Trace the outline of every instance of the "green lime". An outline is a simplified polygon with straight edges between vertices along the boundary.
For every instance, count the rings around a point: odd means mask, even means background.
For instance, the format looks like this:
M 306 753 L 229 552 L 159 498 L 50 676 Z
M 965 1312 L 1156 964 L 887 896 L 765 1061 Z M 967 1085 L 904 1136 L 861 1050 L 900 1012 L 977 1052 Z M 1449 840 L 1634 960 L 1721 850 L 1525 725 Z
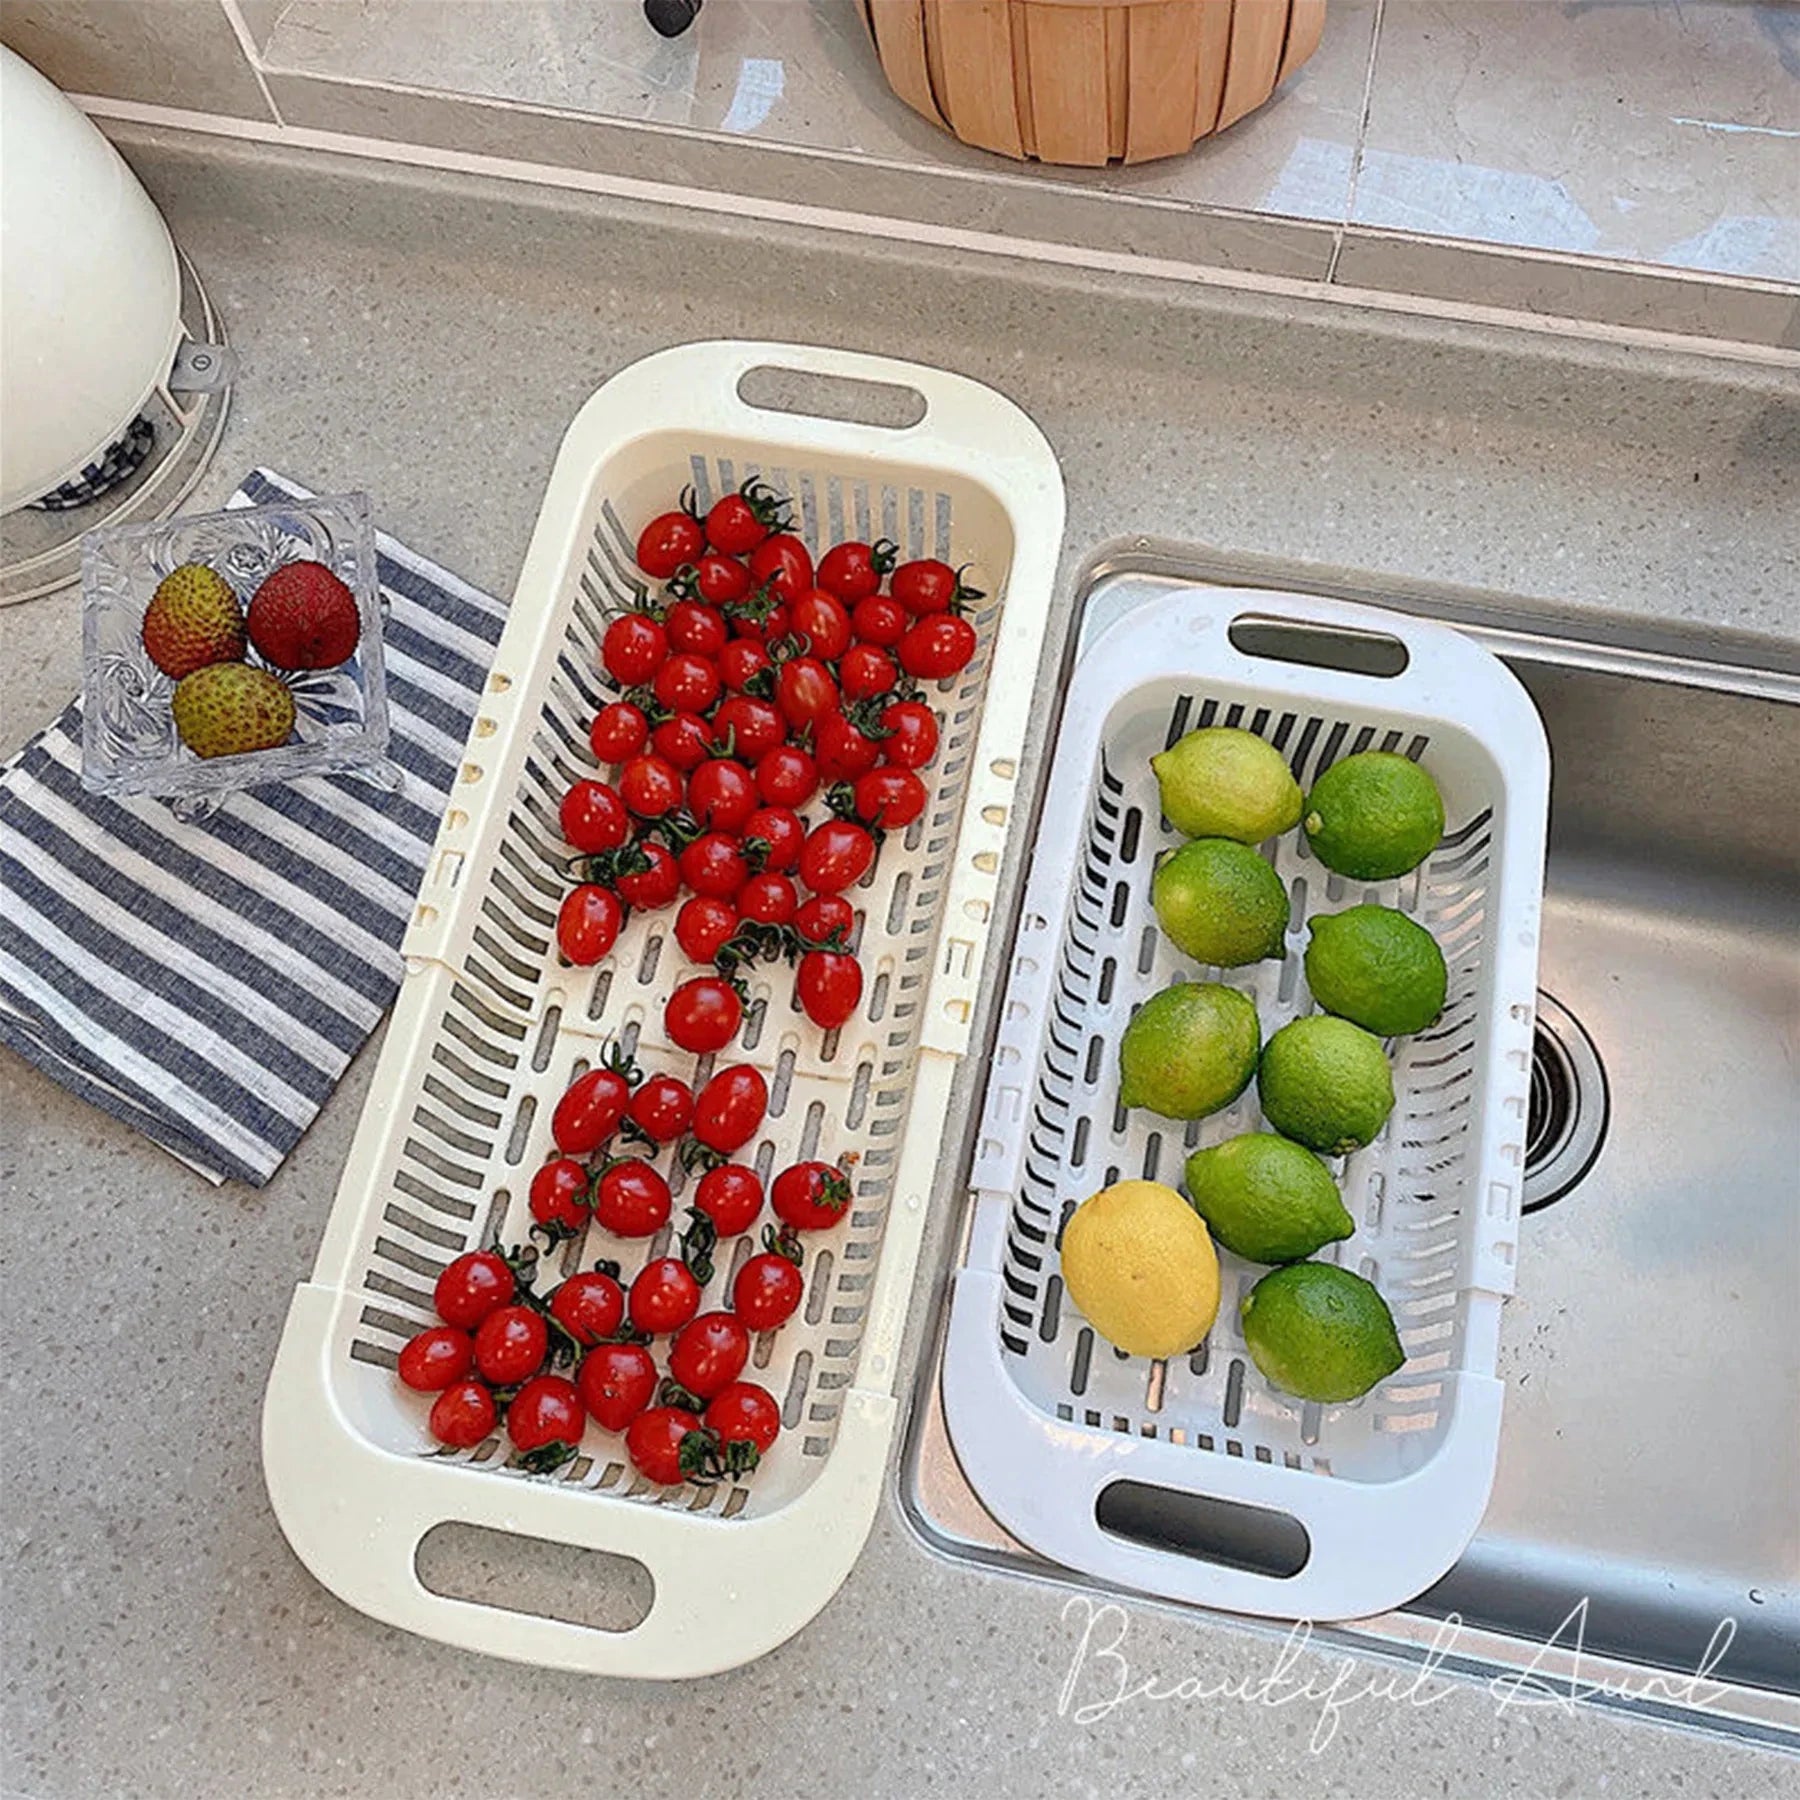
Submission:
M 1370 1143 L 1378 1133 L 1395 1103 L 1391 1072 L 1380 1041 L 1348 1020 L 1316 1013 L 1294 1021 L 1274 1033 L 1263 1051 L 1258 1074 L 1259 1095 L 1265 1118 L 1279 1133 L 1324 1154 L 1345 1154 Z
M 1305 953 L 1305 971 L 1312 995 L 1321 1007 L 1384 1038 L 1420 1031 L 1437 1019 L 1443 1008 L 1447 985 L 1446 962 L 1431 932 L 1395 910 L 1377 905 L 1358 905 L 1340 913 L 1325 915 L 1310 921 L 1311 940 Z
M 1276 1387 L 1303 1400 L 1337 1404 L 1356 1399 L 1403 1366 L 1406 1359 L 1390 1310 L 1375 1287 L 1358 1275 L 1330 1264 L 1300 1261 L 1271 1271 L 1244 1298 L 1240 1310 L 1246 1345 L 1258 1369 Z
M 1351 1234 L 1355 1227 L 1329 1171 L 1311 1150 L 1272 1133 L 1252 1132 L 1193 1153 L 1186 1162 L 1185 1183 L 1196 1209 L 1219 1243 L 1247 1260 L 1274 1264 L 1295 1261 Z
M 1334 763 L 1314 784 L 1306 804 L 1303 828 L 1314 852 L 1329 869 L 1357 879 L 1378 880 L 1402 875 L 1419 865 L 1442 839 L 1445 817 L 1441 795 L 1431 776 L 1407 757 L 1387 752 L 1363 752 Z
M 1168 749 L 1150 759 L 1158 779 L 1163 812 L 1175 828 L 1190 838 L 1223 837 L 1251 845 L 1289 830 L 1301 819 L 1302 792 L 1280 751 L 1253 733 L 1232 727 L 1208 727 L 1189 732 Z
M 1120 1042 L 1121 1100 L 1126 1107 L 1141 1107 L 1169 1118 L 1197 1119 L 1230 1104 L 1245 1090 L 1256 1067 L 1260 1033 L 1255 1005 L 1248 996 L 1219 984 L 1177 983 L 1156 994 L 1140 1008 L 1127 1027 Z
M 1228 838 L 1194 839 L 1160 859 L 1153 878 L 1152 899 L 1162 929 L 1179 950 L 1203 964 L 1230 968 L 1282 954 L 1290 906 L 1285 886 L 1270 864 L 1251 847 Z

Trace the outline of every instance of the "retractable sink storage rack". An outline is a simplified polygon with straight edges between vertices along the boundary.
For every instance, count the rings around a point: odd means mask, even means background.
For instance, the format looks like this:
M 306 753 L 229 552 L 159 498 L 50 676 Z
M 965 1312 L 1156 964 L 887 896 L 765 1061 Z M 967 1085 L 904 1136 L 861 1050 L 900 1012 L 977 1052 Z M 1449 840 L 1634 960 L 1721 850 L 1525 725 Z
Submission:
M 297 1289 L 270 1381 L 262 1426 L 265 1470 L 278 1520 L 301 1559 L 340 1597 L 376 1617 L 451 1643 L 544 1665 L 658 1679 L 703 1674 L 751 1660 L 804 1626 L 844 1580 L 872 1525 L 895 1421 L 899 1352 L 954 1073 L 967 1049 L 1063 524 L 1061 474 L 1042 434 L 1011 402 L 969 379 L 883 358 L 777 344 L 707 343 L 662 352 L 622 371 L 587 402 L 565 436 L 407 940 L 407 970 L 363 1117 L 310 1280 Z M 431 1319 L 435 1273 L 467 1248 L 526 1239 L 529 1176 L 547 1155 L 555 1099 L 616 1038 L 661 1068 L 694 1069 L 663 1041 L 662 999 L 687 973 L 665 912 L 636 916 L 598 969 L 564 968 L 553 949 L 556 908 L 567 885 L 556 807 L 570 782 L 593 769 L 586 728 L 605 695 L 593 671 L 607 611 L 644 591 L 631 553 L 639 529 L 691 482 L 703 504 L 755 473 L 791 497 L 811 548 L 855 535 L 974 565 L 980 649 L 968 669 L 930 694 L 943 725 L 925 816 L 889 842 L 870 880 L 849 895 L 865 915 L 859 949 L 868 979 L 859 1013 L 835 1034 L 820 1033 L 791 1003 L 791 976 L 757 968 L 736 1056 L 759 1065 L 771 1086 L 770 1118 L 742 1156 L 765 1172 L 806 1157 L 857 1156 L 849 1221 L 807 1241 L 802 1310 L 755 1346 L 747 1375 L 783 1400 L 785 1430 L 753 1477 L 663 1491 L 632 1475 L 620 1440 L 589 1423 L 579 1458 L 548 1478 L 510 1469 L 502 1442 L 434 1454 L 423 1400 L 395 1380 L 395 1352 Z M 447 1521 L 606 1551 L 642 1562 L 656 1590 L 643 1621 L 621 1633 L 451 1597 L 423 1586 L 414 1562 L 423 1535 Z M 663 1242 L 625 1243 L 595 1227 L 552 1257 L 563 1272 L 616 1256 L 628 1278 Z M 891 428 L 841 416 L 871 385 L 913 397 L 916 419 Z M 751 1242 L 721 1243 L 702 1307 L 719 1305 Z M 769 372 L 801 390 L 761 406 L 743 397 Z
M 1053 754 L 970 1177 L 975 1191 L 968 1247 L 953 1286 L 941 1389 L 950 1436 L 971 1487 L 1004 1528 L 1041 1555 L 1119 1586 L 1268 1617 L 1350 1619 L 1402 1605 L 1447 1570 L 1479 1524 L 1495 1468 L 1503 1385 L 1494 1374 L 1503 1298 L 1511 1291 L 1523 1174 L 1549 776 L 1541 721 L 1516 680 L 1485 650 L 1444 627 L 1366 608 L 1251 590 L 1177 588 L 1137 605 L 1077 658 Z M 1221 1250 L 1222 1306 L 1209 1338 L 1189 1356 L 1156 1362 L 1124 1355 L 1098 1338 L 1063 1291 L 1057 1246 L 1074 1206 L 1113 1179 L 1142 1176 L 1177 1184 L 1190 1149 L 1260 1127 L 1254 1084 L 1231 1108 L 1193 1125 L 1118 1107 L 1117 1044 L 1133 1010 L 1177 979 L 1218 979 L 1252 994 L 1266 1038 L 1311 1007 L 1301 962 L 1309 919 L 1367 900 L 1398 907 L 1435 932 L 1451 976 L 1444 1015 L 1427 1031 L 1389 1045 L 1398 1102 L 1369 1148 L 1335 1165 L 1357 1230 L 1323 1254 L 1375 1281 L 1394 1313 L 1408 1360 L 1370 1394 L 1349 1405 L 1311 1405 L 1278 1392 L 1256 1371 L 1238 1326 L 1241 1295 L 1266 1271 Z M 1397 882 L 1352 882 L 1325 870 L 1294 831 L 1271 846 L 1293 900 L 1287 953 L 1281 962 L 1198 972 L 1160 935 L 1148 894 L 1154 858 L 1180 839 L 1162 821 L 1150 758 L 1189 728 L 1241 724 L 1278 746 L 1306 786 L 1331 762 L 1364 748 L 1414 756 L 1434 775 L 1446 800 L 1447 836 L 1425 865 Z M 1320 656 L 1318 643 L 1401 648 L 1380 666 L 1396 673 L 1359 673 Z M 1300 629 L 1316 649 L 1256 654 Z

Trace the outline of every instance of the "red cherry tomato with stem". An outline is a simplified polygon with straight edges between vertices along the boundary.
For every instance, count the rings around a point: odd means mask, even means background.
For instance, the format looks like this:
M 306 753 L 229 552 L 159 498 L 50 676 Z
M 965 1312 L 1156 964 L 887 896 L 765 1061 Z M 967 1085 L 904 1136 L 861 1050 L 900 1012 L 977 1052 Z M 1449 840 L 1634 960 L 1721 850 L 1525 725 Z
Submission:
M 586 1270 L 569 1276 L 552 1292 L 549 1302 L 550 1313 L 580 1346 L 590 1347 L 618 1332 L 623 1322 L 625 1309 L 625 1292 L 616 1278 L 602 1270 Z
M 715 749 L 751 766 L 784 741 L 788 725 L 778 708 L 767 700 L 742 694 L 731 696 L 722 702 L 712 716 L 708 743 Z
M 747 554 L 766 539 L 772 531 L 784 530 L 788 523 L 786 503 L 758 478 L 751 478 L 736 491 L 715 502 L 706 515 L 705 534 L 707 541 L 722 553 L 739 556 Z
M 618 778 L 618 791 L 629 811 L 643 819 L 658 819 L 680 806 L 686 788 L 682 772 L 665 758 L 652 752 L 632 757 L 623 765 Z
M 634 1328 L 656 1337 L 677 1331 L 697 1314 L 702 1288 L 693 1271 L 679 1257 L 667 1256 L 649 1261 L 630 1285 L 627 1313 Z
M 748 573 L 751 586 L 756 588 L 767 587 L 791 607 L 813 584 L 813 567 L 810 555 L 801 540 L 790 532 L 782 531 L 763 539 L 748 556 Z
M 715 1072 L 695 1098 L 691 1126 L 694 1137 L 710 1150 L 729 1155 L 753 1139 L 764 1121 L 768 1097 L 767 1083 L 759 1071 L 748 1065 L 733 1065 Z
M 939 730 L 935 714 L 923 701 L 904 700 L 891 703 L 882 710 L 881 722 L 888 735 L 880 741 L 880 753 L 885 761 L 896 766 L 915 770 L 929 764 L 938 749 Z
M 698 767 L 711 754 L 712 732 L 708 722 L 697 713 L 678 712 L 654 727 L 650 739 L 652 752 L 680 772 L 687 773 Z
M 830 1229 L 848 1216 L 852 1188 L 847 1174 L 838 1166 L 812 1159 L 786 1168 L 775 1177 L 769 1195 L 778 1220 L 797 1231 Z
M 763 806 L 758 808 L 743 822 L 742 835 L 746 847 L 760 846 L 764 871 L 783 874 L 796 866 L 807 830 L 798 813 L 788 806 Z
M 714 659 L 729 641 L 729 628 L 721 610 L 695 599 L 678 599 L 669 609 L 664 621 L 664 628 L 673 650 Z
M 884 538 L 873 545 L 857 540 L 845 541 L 826 551 L 819 561 L 815 577 L 817 585 L 831 592 L 849 606 L 877 594 L 884 575 L 893 568 L 897 547 Z
M 749 1331 L 731 1311 L 714 1311 L 698 1315 L 679 1330 L 671 1346 L 668 1359 L 669 1376 L 689 1394 L 701 1400 L 710 1400 L 734 1383 L 747 1362 L 751 1345 Z
M 849 612 L 842 601 L 822 587 L 812 587 L 790 605 L 789 630 L 806 642 L 809 653 L 829 663 L 837 661 L 851 645 L 851 624 Z
M 548 1329 L 542 1316 L 531 1307 L 509 1304 L 487 1316 L 474 1334 L 474 1362 L 481 1377 L 497 1387 L 515 1386 L 539 1372 L 549 1351 Z
M 766 925 L 783 925 L 792 921 L 799 903 L 796 885 L 786 874 L 765 871 L 750 876 L 735 898 L 740 917 L 754 923 Z
M 529 1192 L 529 1209 L 534 1222 L 543 1227 L 553 1243 L 578 1234 L 589 1221 L 592 1178 L 584 1163 L 563 1155 L 546 1162 L 532 1177 Z
M 696 1185 L 694 1204 L 710 1218 L 719 1237 L 725 1239 L 740 1235 L 753 1225 L 764 1204 L 764 1186 L 753 1169 L 741 1164 L 726 1163 L 707 1170 Z
M 677 859 L 683 879 L 696 895 L 730 899 L 741 890 L 751 871 L 737 838 L 718 831 L 706 831 L 682 849 Z
M 626 1114 L 632 1091 L 625 1073 L 612 1066 L 600 1066 L 589 1070 L 573 1081 L 557 1103 L 552 1118 L 552 1135 L 559 1151 L 572 1158 L 594 1152 L 617 1131 Z
M 767 650 L 759 640 L 747 637 L 735 637 L 718 653 L 717 662 L 724 687 L 734 693 L 743 692 L 773 666 Z
M 858 602 L 852 611 L 852 628 L 858 640 L 881 648 L 891 648 L 899 643 L 911 623 L 911 617 L 900 603 L 888 596 L 875 595 Z
M 707 713 L 719 698 L 722 684 L 716 664 L 708 658 L 687 652 L 673 653 L 657 671 L 653 683 L 653 691 L 659 704 L 672 711 Z
M 786 744 L 771 749 L 756 762 L 754 773 L 755 784 L 761 799 L 768 804 L 795 809 L 803 807 L 811 800 L 819 784 L 817 763 L 811 754 L 796 745 Z
M 894 570 L 890 586 L 893 597 L 915 615 L 933 615 L 946 613 L 959 602 L 982 598 L 982 592 L 963 583 L 960 571 L 937 559 L 921 559 L 902 564 Z
M 748 1473 L 772 1446 L 781 1428 L 780 1406 L 766 1389 L 754 1383 L 735 1381 L 717 1393 L 705 1410 L 703 1422 L 721 1441 L 725 1466 L 736 1473 Z
M 853 803 L 857 817 L 874 829 L 893 830 L 902 829 L 921 816 L 928 802 L 928 791 L 920 778 L 910 770 L 889 765 L 868 772 L 857 778 L 853 791 Z
M 520 1462 L 538 1474 L 547 1472 L 574 1458 L 585 1424 L 585 1411 L 574 1383 L 561 1376 L 544 1373 L 526 1382 L 509 1406 L 506 1421 L 508 1437 L 520 1455 Z
M 916 679 L 927 680 L 944 679 L 960 673 L 974 657 L 977 647 L 977 637 L 973 626 L 960 616 L 944 613 L 922 617 L 910 628 L 898 647 L 898 655 L 902 668 Z
M 797 1311 L 804 1294 L 804 1281 L 800 1267 L 801 1252 L 798 1240 L 791 1231 L 765 1227 L 763 1237 L 765 1249 L 746 1260 L 732 1284 L 732 1308 L 750 1331 L 759 1332 L 776 1329 Z
M 689 779 L 687 791 L 688 810 L 703 829 L 729 833 L 739 832 L 758 804 L 758 795 L 750 770 L 736 760 L 722 757 L 712 759 L 698 767 Z
M 809 899 L 798 909 L 794 921 L 795 929 L 803 943 L 810 948 L 849 948 L 855 925 L 856 915 L 853 906 L 839 895 L 820 895 Z
M 831 950 L 809 950 L 802 955 L 796 973 L 795 992 L 807 1017 L 822 1028 L 829 1030 L 841 1027 L 853 1016 L 862 997 L 863 971 L 853 955 Z
M 688 1479 L 688 1472 L 683 1466 L 683 1447 L 691 1435 L 700 1431 L 702 1422 L 694 1412 L 670 1406 L 660 1406 L 641 1413 L 629 1423 L 625 1435 L 626 1452 L 632 1465 L 647 1481 L 664 1486 L 679 1486 Z
M 695 1096 L 688 1083 L 670 1074 L 651 1076 L 633 1095 L 628 1114 L 631 1124 L 654 1144 L 663 1145 L 673 1142 L 688 1130 L 694 1117 Z
M 875 847 L 869 832 L 863 827 L 850 821 L 831 819 L 817 826 L 808 836 L 801 850 L 798 869 L 800 878 L 814 894 L 837 893 L 854 885 L 868 873 L 875 860 Z
M 594 1186 L 594 1218 L 605 1229 L 621 1237 L 642 1238 L 654 1235 L 668 1221 L 672 1204 L 668 1181 L 645 1160 L 633 1158 L 612 1163 L 599 1174 Z
M 674 930 L 678 945 L 690 961 L 709 965 L 738 929 L 739 913 L 729 901 L 711 896 L 698 895 L 684 902 L 677 915 Z
M 880 742 L 868 736 L 840 712 L 819 719 L 815 732 L 814 753 L 822 779 L 829 784 L 850 780 L 876 766 L 881 756 Z
M 810 655 L 792 657 L 780 664 L 775 677 L 775 701 L 781 712 L 793 729 L 800 730 L 838 712 L 841 705 L 841 696 L 836 682 L 823 661 Z
M 839 679 L 844 698 L 849 701 L 868 699 L 891 690 L 898 680 L 898 672 L 893 659 L 884 649 L 865 643 L 853 645 L 844 655 L 839 666 Z

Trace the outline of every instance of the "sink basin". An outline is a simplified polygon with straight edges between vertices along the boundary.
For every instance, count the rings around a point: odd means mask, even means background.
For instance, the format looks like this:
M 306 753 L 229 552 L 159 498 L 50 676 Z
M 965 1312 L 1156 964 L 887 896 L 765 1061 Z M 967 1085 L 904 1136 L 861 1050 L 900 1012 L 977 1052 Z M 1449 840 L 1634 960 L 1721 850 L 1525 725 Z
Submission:
M 1553 784 L 1527 1186 L 1515 1292 L 1501 1328 L 1506 1408 L 1495 1489 L 1479 1532 L 1453 1570 L 1402 1612 L 1315 1634 L 1318 1640 L 1419 1656 L 1436 1640 L 1444 1665 L 1473 1673 L 1526 1670 L 1555 1691 L 1754 1738 L 1800 1739 L 1800 1114 L 1800 675 L 1515 630 L 1463 603 L 1441 609 L 1507 660 L 1539 706 L 1552 746 Z M 901 1484 L 906 1512 L 927 1541 L 950 1553 L 1090 1587 L 1009 1539 L 964 1482 L 942 1427 L 935 1352 L 920 1379 Z M 1131 580 L 1111 571 L 1090 589 L 1089 631 L 1130 603 Z

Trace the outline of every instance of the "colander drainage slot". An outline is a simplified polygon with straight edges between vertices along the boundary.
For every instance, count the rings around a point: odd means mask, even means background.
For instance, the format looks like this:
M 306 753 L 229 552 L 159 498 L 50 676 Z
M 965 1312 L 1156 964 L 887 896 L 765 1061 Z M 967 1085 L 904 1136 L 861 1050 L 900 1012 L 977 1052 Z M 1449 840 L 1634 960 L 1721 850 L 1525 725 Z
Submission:
M 1604 1070 L 1590 1037 L 1571 1013 L 1551 996 L 1540 991 L 1537 1002 L 1537 1024 L 1531 1061 L 1523 1211 L 1529 1213 L 1546 1207 L 1570 1192 L 1589 1172 L 1603 1143 L 1609 1115 L 1609 1097 Z

